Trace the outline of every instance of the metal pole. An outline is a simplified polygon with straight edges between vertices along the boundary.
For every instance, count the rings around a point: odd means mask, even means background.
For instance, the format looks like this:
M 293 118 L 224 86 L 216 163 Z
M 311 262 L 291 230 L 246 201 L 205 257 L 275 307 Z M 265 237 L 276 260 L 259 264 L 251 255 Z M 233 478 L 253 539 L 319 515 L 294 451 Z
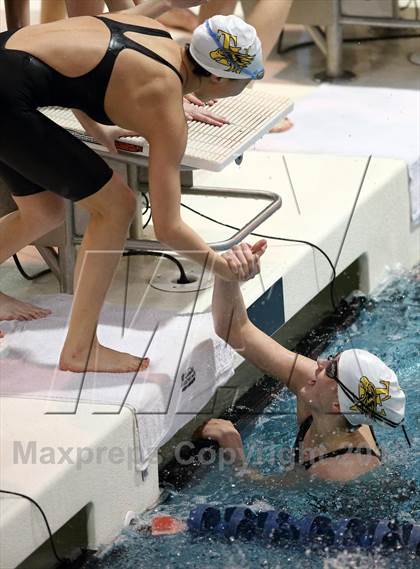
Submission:
M 127 182 L 129 187 L 138 194 L 140 193 L 138 174 L 138 166 L 132 162 L 126 164 Z M 142 209 L 138 207 L 136 215 L 131 224 L 129 232 L 130 237 L 134 239 L 139 239 L 143 237 L 143 224 Z
M 331 4 L 331 23 L 327 26 L 326 31 L 327 63 L 326 61 L 327 68 L 326 71 L 315 75 L 315 79 L 319 81 L 350 80 L 355 76 L 352 72 L 343 70 L 343 27 L 342 23 L 343 19 L 341 15 L 341 0 L 330 0 Z
M 61 282 L 61 273 L 59 264 L 58 260 L 58 256 L 53 248 L 54 247 L 49 247 L 41 246 L 37 245 L 36 247 L 39 253 L 44 260 L 47 264 L 52 272 L 59 282 Z
M 374 27 L 399 28 L 408 29 L 420 28 L 420 21 L 416 20 L 411 20 L 399 18 L 392 18 L 370 17 L 346 16 L 342 16 L 340 19 L 340 25 L 366 25 Z
M 343 35 L 342 26 L 340 22 L 341 11 L 340 8 L 340 0 L 332 0 L 331 4 L 332 16 L 332 23 L 327 26 L 326 36 L 327 44 L 327 75 L 332 78 L 339 78 L 342 74 L 342 43 Z
M 327 57 L 327 45 L 325 39 L 325 38 L 321 32 L 314 26 L 307 26 L 307 30 L 310 35 L 317 46 L 323 54 L 323 55 Z

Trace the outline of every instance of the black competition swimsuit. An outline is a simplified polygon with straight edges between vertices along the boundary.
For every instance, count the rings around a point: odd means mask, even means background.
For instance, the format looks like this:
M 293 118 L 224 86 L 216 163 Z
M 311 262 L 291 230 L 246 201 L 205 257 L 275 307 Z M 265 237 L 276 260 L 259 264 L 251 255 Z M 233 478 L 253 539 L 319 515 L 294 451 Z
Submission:
M 311 460 L 300 462 L 300 446 L 313 421 L 312 415 L 310 416 L 301 424 L 294 446 L 294 459 L 295 465 L 301 465 L 307 470 L 308 470 L 319 461 L 350 453 L 354 454 L 371 455 L 381 460 L 381 454 L 378 455 L 373 449 L 361 447 L 347 447 L 338 449 L 316 457 Z M 371 432 L 376 444 L 377 442 L 372 427 Z
M 126 37 L 123 32 L 132 31 L 146 35 L 172 39 L 169 33 L 161 30 L 123 23 L 102 17 L 97 17 L 111 30 L 108 48 L 102 60 L 89 73 L 73 78 L 66 77 L 36 57 L 22 50 L 6 49 L 5 44 L 14 32 L 0 33 L 0 175 L 7 183 L 13 195 L 26 196 L 47 190 L 74 201 L 88 197 L 102 188 L 112 178 L 112 170 L 97 154 L 73 136 L 40 113 L 36 108 L 44 106 L 57 106 L 80 109 L 94 120 L 104 124 L 113 124 L 104 111 L 104 98 L 117 56 L 123 49 L 133 49 L 169 67 L 182 81 L 182 77 L 176 68 L 156 53 Z

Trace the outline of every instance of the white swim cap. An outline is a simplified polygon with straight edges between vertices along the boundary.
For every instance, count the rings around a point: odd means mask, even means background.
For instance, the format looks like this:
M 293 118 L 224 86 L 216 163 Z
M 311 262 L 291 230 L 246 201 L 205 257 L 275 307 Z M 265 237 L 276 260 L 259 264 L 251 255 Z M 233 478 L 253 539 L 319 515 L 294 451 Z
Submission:
M 206 21 L 195 29 L 191 40 L 190 53 L 197 63 L 214 75 L 219 77 L 239 79 L 262 79 L 264 72 L 261 44 L 255 29 L 240 18 L 233 15 L 226 16 L 216 15 Z
M 397 375 L 376 356 L 365 350 L 357 349 L 351 349 L 341 352 L 338 363 L 338 396 L 341 412 L 352 425 L 369 424 L 381 424 L 387 426 L 396 427 L 404 420 L 405 410 L 405 394 L 399 385 Z

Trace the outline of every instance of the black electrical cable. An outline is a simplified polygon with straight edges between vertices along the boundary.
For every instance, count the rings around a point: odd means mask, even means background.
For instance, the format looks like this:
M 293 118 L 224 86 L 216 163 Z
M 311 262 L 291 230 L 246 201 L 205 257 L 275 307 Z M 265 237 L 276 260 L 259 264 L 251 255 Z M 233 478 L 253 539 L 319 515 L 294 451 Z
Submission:
M 358 38 L 348 38 L 343 40 L 343 43 L 365 43 L 369 42 L 389 40 L 406 39 L 419 38 L 420 34 L 398 34 L 400 35 L 386 36 L 370 36 Z M 280 56 L 288 53 L 302 48 L 311 47 L 316 45 L 314 41 L 307 41 L 302 43 L 294 44 L 279 51 Z
M 143 229 L 145 229 L 149 224 L 151 220 L 152 216 L 152 210 L 150 209 L 149 215 L 147 220 L 145 224 L 143 225 Z
M 142 216 L 143 215 L 150 209 L 150 202 L 148 196 L 146 192 L 142 192 L 142 194 L 141 194 L 146 203 L 145 204 L 145 208 L 142 212 Z
M 186 284 L 190 283 L 190 282 L 180 261 L 173 256 L 167 253 L 155 251 L 144 251 L 128 250 L 123 253 L 123 256 L 153 256 L 162 257 L 168 259 L 176 264 L 180 272 L 180 276 L 176 283 L 180 284 Z
M 338 304 L 335 295 L 334 287 L 336 276 L 336 269 L 330 258 L 325 251 L 315 244 L 308 241 L 267 235 L 252 232 L 251 235 L 263 238 L 308 245 L 321 253 L 325 258 L 332 269 L 333 277 L 330 283 L 330 297 L 333 308 L 336 312 L 338 309 Z M 239 232 L 239 228 L 233 226 L 214 219 L 182 203 L 181 206 L 198 215 L 208 220 L 217 224 L 234 230 Z
M 46 269 L 39 272 L 33 275 L 28 275 L 24 269 L 23 268 L 20 262 L 17 254 L 16 253 L 13 257 L 16 266 L 21 276 L 27 280 L 31 281 L 51 273 L 51 269 Z
M 61 558 L 58 554 L 55 544 L 53 535 L 46 515 L 42 508 L 34 499 L 29 496 L 22 493 L 0 489 L 0 493 L 6 494 L 26 499 L 36 506 L 43 518 L 49 535 L 49 540 L 53 554 L 56 560 L 61 564 L 69 564 L 70 562 L 69 558 Z

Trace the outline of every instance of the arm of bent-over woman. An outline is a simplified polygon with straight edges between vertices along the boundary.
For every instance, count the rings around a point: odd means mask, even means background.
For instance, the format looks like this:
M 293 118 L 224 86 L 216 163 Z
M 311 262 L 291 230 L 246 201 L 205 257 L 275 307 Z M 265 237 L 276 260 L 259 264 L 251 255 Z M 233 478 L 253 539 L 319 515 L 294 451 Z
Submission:
M 149 184 L 153 223 L 156 237 L 172 249 L 183 253 L 184 256 L 211 270 L 224 279 L 233 280 L 238 278 L 229 268 L 226 260 L 209 248 L 207 244 L 193 229 L 183 222 L 180 213 L 181 190 L 180 177 L 180 164 L 185 150 L 187 139 L 187 128 L 182 108 L 181 101 L 165 103 L 162 100 L 162 104 L 153 110 L 149 110 L 147 119 L 148 127 L 142 129 L 143 134 L 150 144 L 149 163 Z
M 87 134 L 93 138 L 98 143 L 105 147 L 110 153 L 117 153 L 116 140 L 121 137 L 133 136 L 137 136 L 138 132 L 131 131 L 118 126 L 119 125 L 105 125 L 98 123 L 92 119 L 82 111 L 78 109 L 72 109 L 73 113 Z

